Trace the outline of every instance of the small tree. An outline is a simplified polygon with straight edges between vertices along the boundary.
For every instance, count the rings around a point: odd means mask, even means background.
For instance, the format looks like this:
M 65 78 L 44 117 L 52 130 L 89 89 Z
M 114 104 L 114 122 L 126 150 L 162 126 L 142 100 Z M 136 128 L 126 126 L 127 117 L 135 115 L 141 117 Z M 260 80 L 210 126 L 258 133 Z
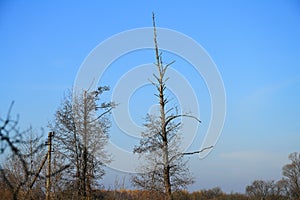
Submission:
M 20 157 L 13 155 L 15 154 L 11 154 L 8 158 L 3 164 L 3 168 L 7 171 L 8 177 L 9 182 L 16 186 L 25 183 L 20 189 L 19 193 L 23 195 L 18 195 L 18 198 L 27 199 L 45 199 L 45 177 L 46 177 L 45 173 L 37 173 L 43 158 L 44 158 L 46 153 L 46 149 L 42 141 L 41 142 L 41 137 L 35 136 L 32 130 L 27 134 L 29 135 L 24 135 L 23 142 L 17 146 L 19 150 L 24 155 L 23 158 L 26 164 L 26 167 L 30 174 L 27 177 L 25 171 L 22 166 L 22 162 Z
M 6 118 L 0 118 L 0 156 L 8 155 L 10 156 L 1 159 L 6 161 L 0 164 L 0 179 L 1 183 L 4 187 L 5 192 L 10 192 L 9 197 L 14 200 L 26 197 L 25 193 L 32 189 L 29 186 L 33 178 L 33 174 L 35 173 L 35 167 L 34 165 L 37 160 L 38 156 L 43 153 L 42 149 L 43 145 L 40 141 L 41 137 L 33 137 L 31 129 L 23 131 L 19 131 L 18 125 L 19 119 L 10 117 L 14 101 L 10 107 Z M 32 137 L 27 137 L 30 132 Z
M 211 189 L 205 190 L 201 190 L 200 193 L 201 191 L 201 196 L 205 199 L 218 199 L 218 198 L 223 196 L 224 194 L 224 193 L 221 189 L 220 187 L 216 187 Z
M 282 197 L 286 197 L 287 198 L 291 196 L 289 188 L 289 184 L 287 179 L 282 178 L 282 179 L 276 182 L 277 194 Z
M 287 164 L 282 168 L 283 172 L 283 176 L 285 176 L 288 184 L 289 193 L 293 199 L 299 199 L 300 197 L 300 154 L 295 152 L 289 155 L 289 158 L 291 162 L 290 164 Z
M 280 200 L 284 200 L 289 199 L 289 194 L 287 190 L 287 183 L 285 179 L 283 179 L 276 182 L 273 180 L 270 181 L 256 180 L 250 185 L 246 187 L 246 195 L 252 199 L 274 200 L 272 199 Z
M 85 91 L 82 93 L 75 96 L 70 95 L 66 97 L 60 108 L 56 112 L 54 125 L 50 125 L 55 133 L 54 148 L 55 151 L 59 152 L 61 159 L 70 164 L 70 168 L 67 170 L 68 174 L 64 176 L 65 185 L 74 195 L 74 191 L 78 191 L 76 197 L 88 199 L 92 197 L 92 188 L 96 186 L 97 184 L 96 180 L 100 179 L 104 175 L 104 171 L 103 167 L 105 163 L 110 162 L 109 157 L 104 148 L 108 140 L 108 131 L 110 126 L 110 122 L 106 116 L 114 106 L 113 103 L 104 103 L 97 105 L 101 94 L 110 89 L 107 87 L 100 87 L 95 91 L 91 92 Z M 99 114 L 100 110 L 102 113 Z
M 151 83 L 155 86 L 159 103 L 160 107 L 160 112 L 158 116 L 154 115 L 147 115 L 145 125 L 146 129 L 142 134 L 142 138 L 140 141 L 140 145 L 134 148 L 134 153 L 140 154 L 146 161 L 142 168 L 142 173 L 136 176 L 134 176 L 132 180 L 134 185 L 145 189 L 163 192 L 168 200 L 172 199 L 172 190 L 182 189 L 189 184 L 193 183 L 193 180 L 187 166 L 187 161 L 183 160 L 183 155 L 187 155 L 202 152 L 200 151 L 189 153 L 183 153 L 181 150 L 179 145 L 181 140 L 180 131 L 182 117 L 189 117 L 201 122 L 197 118 L 191 115 L 179 113 L 177 107 L 168 107 L 169 100 L 166 96 L 167 82 L 168 78 L 165 76 L 168 68 L 173 62 L 166 64 L 163 63 L 161 54 L 158 47 L 156 32 L 155 19 L 153 13 L 154 40 L 157 74 L 154 74 L 155 81 Z
M 246 187 L 246 193 L 250 198 L 257 199 L 265 199 L 272 195 L 274 195 L 275 191 L 275 185 L 274 181 L 267 181 L 259 180 L 255 180 L 251 185 Z

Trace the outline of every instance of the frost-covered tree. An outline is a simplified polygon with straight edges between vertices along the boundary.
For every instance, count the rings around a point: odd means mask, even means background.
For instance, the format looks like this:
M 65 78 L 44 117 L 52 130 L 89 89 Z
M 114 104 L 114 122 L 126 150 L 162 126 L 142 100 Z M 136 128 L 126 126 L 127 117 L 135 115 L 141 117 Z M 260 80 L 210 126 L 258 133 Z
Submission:
M 113 107 L 113 103 L 99 103 L 101 94 L 110 89 L 107 87 L 100 87 L 94 92 L 85 91 L 75 96 L 70 95 L 66 97 L 60 108 L 57 111 L 55 115 L 55 121 L 51 126 L 51 127 L 55 133 L 54 142 L 54 150 L 60 153 L 59 159 L 71 165 L 68 169 L 61 180 L 65 180 L 66 188 L 74 192 L 78 198 L 90 198 L 92 195 L 92 191 L 97 185 L 97 180 L 101 179 L 104 174 L 103 166 L 110 161 L 109 154 L 103 149 L 108 141 L 108 133 L 110 126 L 110 122 L 107 116 Z

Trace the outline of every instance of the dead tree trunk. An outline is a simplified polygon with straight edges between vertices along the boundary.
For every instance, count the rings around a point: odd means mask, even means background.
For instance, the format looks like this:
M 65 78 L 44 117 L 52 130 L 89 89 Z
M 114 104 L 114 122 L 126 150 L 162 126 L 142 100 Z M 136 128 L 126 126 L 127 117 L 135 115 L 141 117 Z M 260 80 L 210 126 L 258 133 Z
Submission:
M 172 195 L 170 179 L 170 171 L 169 158 L 168 137 L 166 129 L 166 120 L 165 109 L 165 105 L 167 102 L 166 98 L 165 100 L 164 92 L 166 88 L 165 83 L 164 77 L 167 67 L 163 66 L 162 63 L 159 53 L 159 49 L 158 48 L 156 31 L 155 18 L 153 13 L 154 40 L 156 56 L 156 63 L 159 74 L 159 77 L 157 77 L 159 93 L 160 111 L 162 137 L 163 141 L 163 159 L 164 169 L 163 171 L 164 181 L 166 200 L 171 200 L 172 199 Z

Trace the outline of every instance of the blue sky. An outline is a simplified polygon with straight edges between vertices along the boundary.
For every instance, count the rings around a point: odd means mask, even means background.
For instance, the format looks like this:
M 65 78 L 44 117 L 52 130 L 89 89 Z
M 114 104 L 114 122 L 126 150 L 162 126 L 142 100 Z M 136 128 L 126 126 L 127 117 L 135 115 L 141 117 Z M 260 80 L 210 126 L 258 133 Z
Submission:
M 204 47 L 216 64 L 222 77 L 226 91 L 227 101 L 227 111 L 226 120 L 222 134 L 216 146 L 209 156 L 202 160 L 197 157 L 190 158 L 190 168 L 197 181 L 188 188 L 194 190 L 219 186 L 226 191 L 244 191 L 244 187 L 256 179 L 279 179 L 281 175 L 281 167 L 288 162 L 288 153 L 299 151 L 300 131 L 300 105 L 300 58 L 300 4 L 297 0 L 279 1 L 231 1 L 162 1 L 91 1 L 87 3 L 70 1 L 50 1 L 46 2 L 22 1 L 0 1 L 0 59 L 1 75 L 0 84 L 1 98 L 0 111 L 1 117 L 5 114 L 12 100 L 15 100 L 14 113 L 20 115 L 20 126 L 25 127 L 32 126 L 37 129 L 43 127 L 47 132 L 47 124 L 51 120 L 67 89 L 71 88 L 81 65 L 88 54 L 100 43 L 111 36 L 130 29 L 152 26 L 151 13 L 155 11 L 157 26 L 176 30 L 192 38 Z M 165 53 L 166 61 L 177 60 L 173 67 L 190 80 L 193 86 L 204 92 L 197 94 L 203 122 L 198 135 L 206 131 L 210 115 L 210 104 L 209 95 L 201 77 L 195 77 L 187 63 L 174 55 Z M 122 74 L 140 64 L 154 62 L 151 50 L 125 56 L 114 62 L 104 78 L 104 84 L 114 85 Z M 132 98 L 130 106 L 138 102 L 144 102 L 135 104 L 140 108 L 140 112 L 132 112 L 132 118 L 137 124 L 142 123 L 143 111 L 147 112 L 154 101 L 150 88 L 145 87 L 137 91 Z M 109 169 L 103 183 L 108 187 L 113 187 L 115 176 L 130 178 L 128 174 L 119 173 Z M 117 142 L 116 135 L 122 135 L 114 125 L 111 138 Z M 135 142 L 125 138 L 122 145 L 131 144 Z M 188 65 L 183 71 L 180 65 Z M 125 62 L 127 67 L 119 69 Z

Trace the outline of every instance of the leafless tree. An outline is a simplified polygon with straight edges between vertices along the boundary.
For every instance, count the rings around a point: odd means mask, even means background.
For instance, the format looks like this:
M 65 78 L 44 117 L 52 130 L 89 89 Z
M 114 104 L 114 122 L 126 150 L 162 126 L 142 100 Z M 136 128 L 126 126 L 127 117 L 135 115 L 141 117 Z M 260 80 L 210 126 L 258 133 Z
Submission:
M 291 194 L 290 193 L 288 180 L 284 178 L 282 178 L 282 179 L 276 182 L 277 194 L 282 197 L 287 197 L 285 198 L 291 197 Z
M 141 167 L 142 171 L 139 175 L 133 177 L 133 183 L 137 186 L 148 190 L 157 191 L 163 193 L 167 195 L 169 190 L 166 191 L 166 186 L 170 187 L 170 189 L 177 190 L 184 188 L 187 185 L 193 183 L 190 172 L 187 167 L 187 161 L 184 160 L 179 147 L 181 137 L 178 134 L 180 123 L 170 123 L 168 126 L 167 136 L 168 138 L 167 148 L 169 149 L 165 152 L 163 148 L 164 142 L 161 135 L 161 130 L 159 126 L 161 122 L 159 117 L 150 115 L 148 115 L 146 119 L 147 123 L 145 124 L 146 128 L 146 131 L 142 133 L 142 139 L 139 146 L 134 148 L 134 152 L 138 153 L 142 156 L 145 161 L 144 165 Z M 168 163 L 165 163 L 168 155 Z M 166 184 L 165 181 L 169 181 L 169 186 L 167 182 Z M 168 177 L 168 180 L 165 178 Z M 163 154 L 167 153 L 167 155 Z
M 288 187 L 291 198 L 295 199 L 299 199 L 300 197 L 300 154 L 295 152 L 289 155 L 289 158 L 291 162 L 290 164 L 286 164 L 282 169 L 283 170 L 283 174 L 286 178 L 287 184 L 288 182 Z
M 92 195 L 92 190 L 97 184 L 96 180 L 100 179 L 104 174 L 103 165 L 110 161 L 109 154 L 103 149 L 108 140 L 108 133 L 110 125 L 110 122 L 107 115 L 115 105 L 112 103 L 102 103 L 98 105 L 101 94 L 110 89 L 107 87 L 100 87 L 95 91 L 85 91 L 75 96 L 70 95 L 66 97 L 60 108 L 57 110 L 54 123 L 50 125 L 55 133 L 54 146 L 54 150 L 60 154 L 59 157 L 70 166 L 65 175 L 60 174 L 62 182 L 65 179 L 65 186 L 72 191 L 79 198 L 89 199 Z
M 30 189 L 28 186 L 32 179 L 35 170 L 34 168 L 35 160 L 36 156 L 42 152 L 43 145 L 40 141 L 41 137 L 25 137 L 29 134 L 30 136 L 32 132 L 31 128 L 25 131 L 20 131 L 18 126 L 19 118 L 12 118 L 11 115 L 13 104 L 13 102 L 10 107 L 7 115 L 5 119 L 0 118 L 1 125 L 0 126 L 0 139 L 1 155 L 6 156 L 4 164 L 0 164 L 0 170 L 1 180 L 9 190 L 12 196 L 12 199 L 19 199 L 20 197 L 24 198 L 25 196 L 19 193 L 24 193 Z
M 203 196 L 204 199 L 218 199 L 218 197 L 222 197 L 224 194 L 224 193 L 221 189 L 220 187 L 215 187 L 211 189 L 206 190 L 208 189 L 205 189 L 200 191 L 202 196 Z
M 274 188 L 275 186 L 274 181 L 267 181 L 259 180 L 255 180 L 251 185 L 246 187 L 246 192 L 249 197 L 255 199 L 266 199 L 266 198 L 274 193 Z
M 287 184 L 286 180 L 283 179 L 276 182 L 273 180 L 270 181 L 256 180 L 250 185 L 246 187 L 246 192 L 247 196 L 251 199 L 274 200 L 272 199 L 281 200 L 285 200 L 289 199 L 289 194 L 287 190 Z
M 45 173 L 37 173 L 39 167 L 42 160 L 45 156 L 46 152 L 46 148 L 42 148 L 45 146 L 42 142 L 42 136 L 37 136 L 31 129 L 26 136 L 24 134 L 23 142 L 18 145 L 18 150 L 24 154 L 23 159 L 26 164 L 26 167 L 29 173 L 30 174 L 26 175 L 26 171 L 22 168 L 22 161 L 20 157 L 16 156 L 11 152 L 8 157 L 3 164 L 3 167 L 9 175 L 7 178 L 10 183 L 13 183 L 14 186 L 21 185 L 22 183 L 18 197 L 18 199 L 45 199 Z
M 142 138 L 139 145 L 134 148 L 134 153 L 137 153 L 145 159 L 144 164 L 141 168 L 142 172 L 132 178 L 133 184 L 138 187 L 154 191 L 159 191 L 165 194 L 166 199 L 172 199 L 172 190 L 175 190 L 183 188 L 187 185 L 193 183 L 193 180 L 187 166 L 187 162 L 182 156 L 201 152 L 202 151 L 197 151 L 189 153 L 183 153 L 180 149 L 181 133 L 180 135 L 181 121 L 182 117 L 188 117 L 198 121 L 200 124 L 200 120 L 193 116 L 188 114 L 180 114 L 176 106 L 172 107 L 168 107 L 169 100 L 166 94 L 167 85 L 166 84 L 168 79 L 165 75 L 168 68 L 173 62 L 166 64 L 162 62 L 162 55 L 159 51 L 157 40 L 154 13 L 153 16 L 154 39 L 157 74 L 153 74 L 155 81 L 150 82 L 155 86 L 160 107 L 160 112 L 158 116 L 147 114 L 145 126 L 146 130 L 142 134 Z

